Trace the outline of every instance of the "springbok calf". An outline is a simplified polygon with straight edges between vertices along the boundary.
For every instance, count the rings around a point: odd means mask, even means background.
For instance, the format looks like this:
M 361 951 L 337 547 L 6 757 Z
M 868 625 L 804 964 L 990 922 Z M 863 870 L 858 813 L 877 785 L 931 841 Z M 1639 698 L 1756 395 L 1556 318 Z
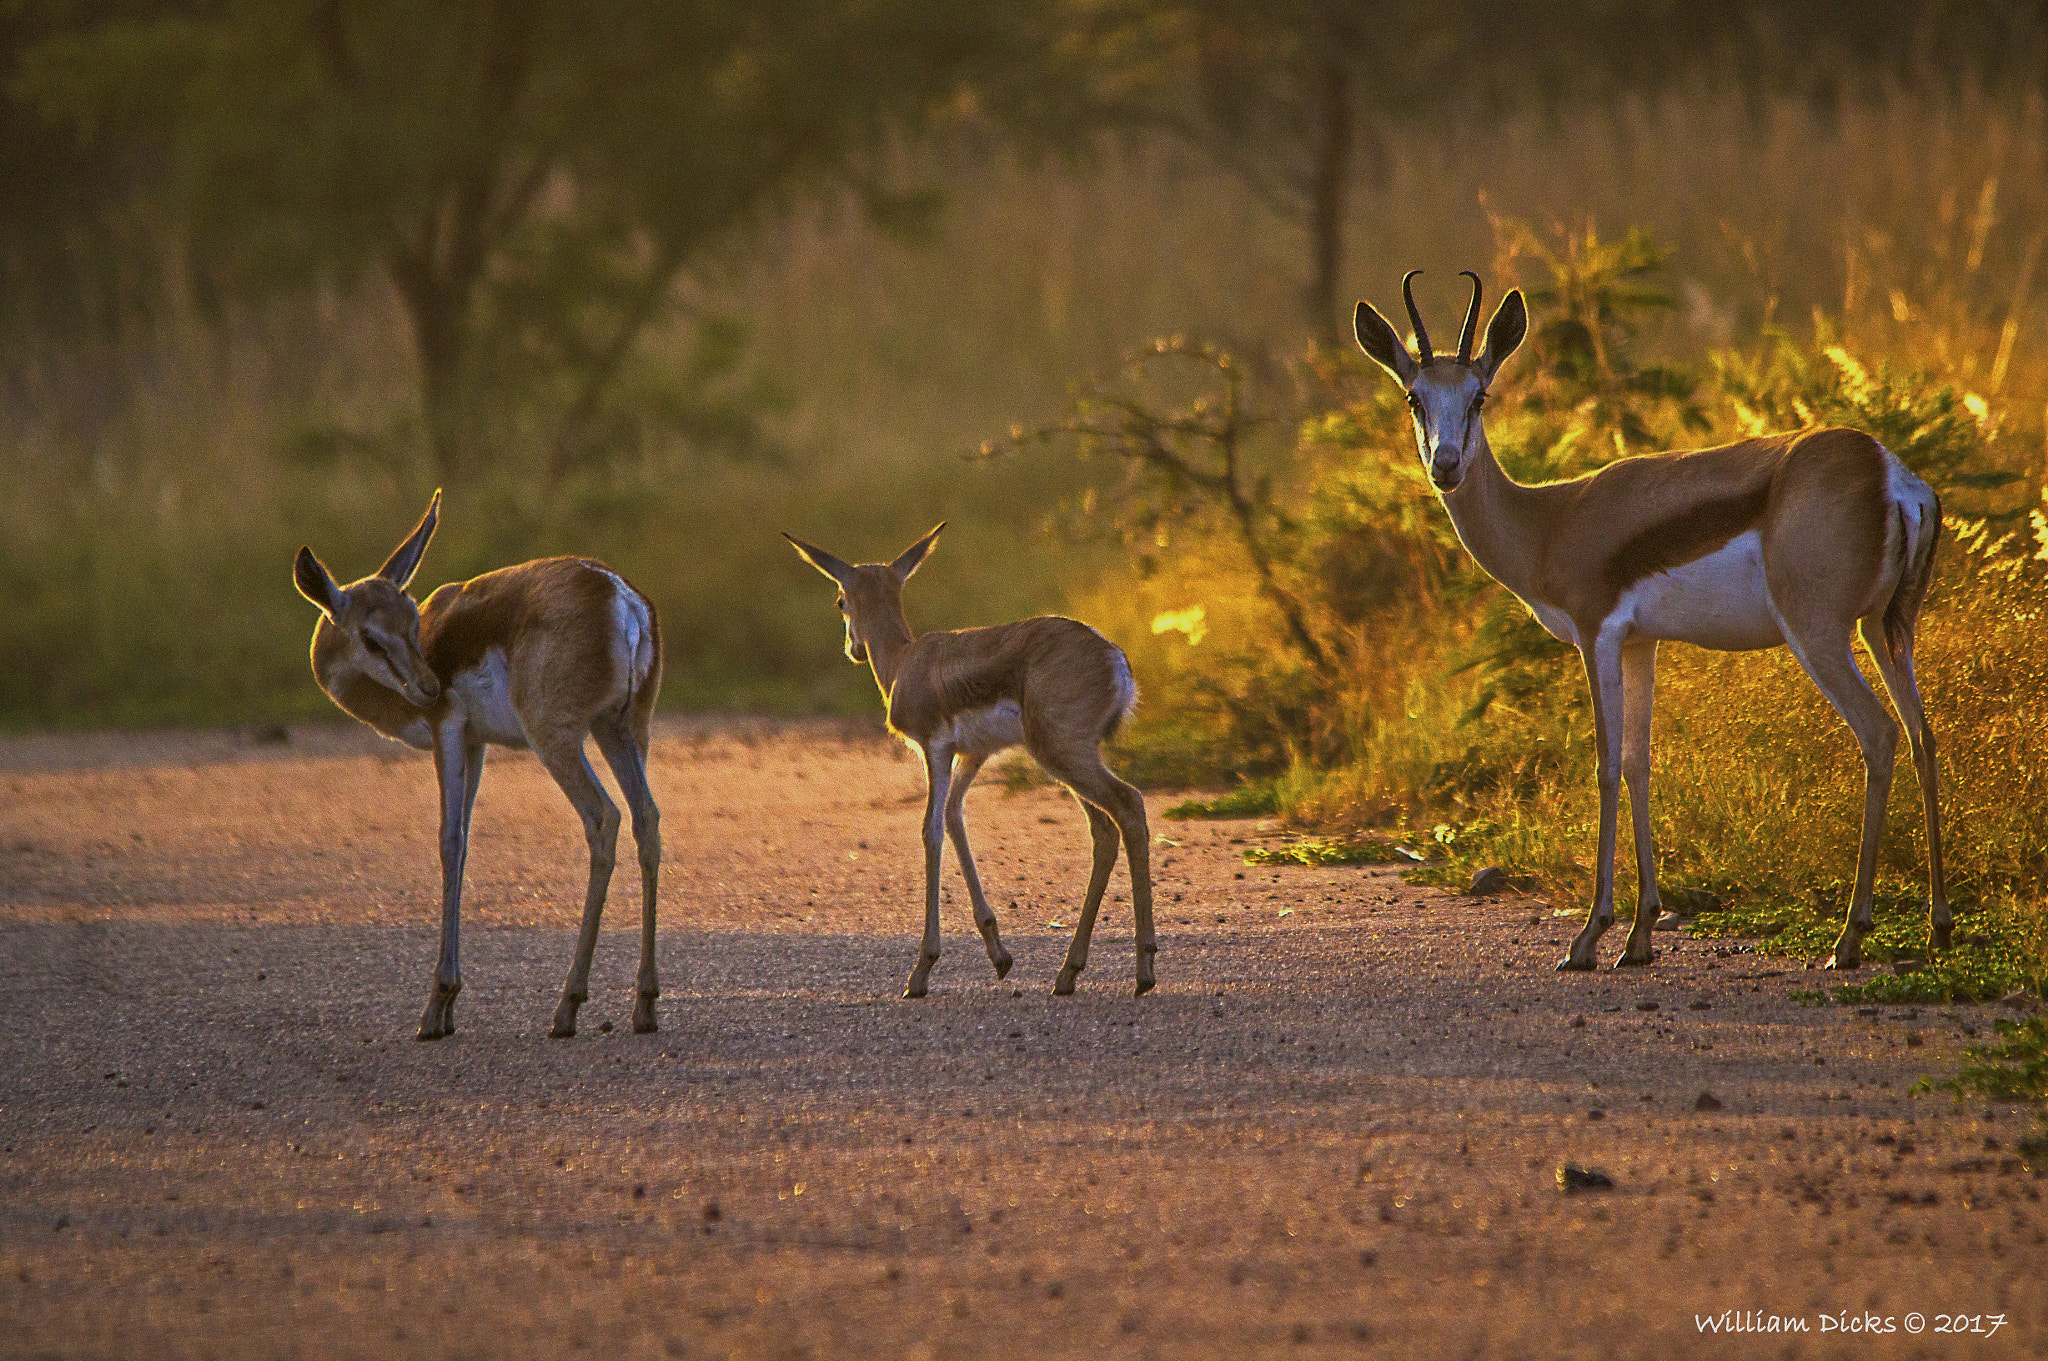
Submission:
M 1094 922 L 1122 840 L 1128 858 L 1136 929 L 1136 995 L 1153 989 L 1155 941 L 1147 821 L 1142 795 L 1103 766 L 1099 748 L 1136 706 L 1137 690 L 1124 652 L 1090 628 L 1069 618 L 1044 616 L 999 626 L 913 635 L 902 608 L 902 588 L 930 550 L 943 523 L 888 564 L 853 565 L 785 534 L 802 557 L 838 585 L 848 659 L 870 666 L 886 704 L 889 729 L 918 750 L 925 764 L 929 795 L 923 827 L 927 909 L 921 951 L 903 995 L 922 998 L 940 951 L 939 901 L 943 840 L 950 834 L 971 899 L 976 924 L 999 980 L 1011 967 L 969 849 L 962 809 L 966 791 L 989 756 L 1020 744 L 1073 794 L 1088 816 L 1093 839 L 1093 869 L 1074 936 L 1053 992 L 1070 996 L 1087 961 Z
M 662 666 L 658 620 L 652 603 L 617 574 L 595 561 L 567 557 L 536 560 L 438 588 L 421 607 L 405 592 L 438 524 L 439 491 L 416 527 L 374 575 L 342 587 L 309 548 L 300 548 L 295 565 L 296 588 L 322 612 L 312 640 L 312 666 L 320 686 L 340 708 L 388 737 L 434 753 L 441 797 L 442 935 L 434 982 L 416 1038 L 430 1041 L 453 1034 L 455 1001 L 462 987 L 459 963 L 460 902 L 470 822 L 489 744 L 532 749 L 581 815 L 590 851 L 590 872 L 579 941 L 550 1033 L 560 1039 L 574 1036 L 616 853 L 620 816 L 584 756 L 583 738 L 594 737 L 631 807 L 643 886 L 641 953 L 632 1028 L 641 1033 L 656 1031 L 656 889 L 660 857 L 659 814 L 646 777 L 645 760 Z
M 1501 470 L 1488 444 L 1481 410 L 1488 386 L 1528 330 L 1521 291 L 1510 291 L 1488 324 L 1483 351 L 1470 353 L 1481 297 L 1476 274 L 1456 358 L 1435 356 L 1410 291 L 1411 272 L 1402 285 L 1420 354 L 1418 361 L 1379 312 L 1361 300 L 1354 315 L 1357 342 L 1406 389 L 1422 460 L 1465 546 L 1486 571 L 1527 605 L 1550 633 L 1579 649 L 1592 691 L 1602 815 L 1596 892 L 1589 918 L 1559 969 L 1590 970 L 1598 937 L 1612 924 L 1619 785 L 1628 784 L 1640 890 L 1636 918 L 1618 965 L 1648 965 L 1658 900 L 1648 799 L 1655 650 L 1660 639 L 1731 651 L 1786 646 L 1854 733 L 1866 768 L 1866 787 L 1857 875 L 1847 918 L 1828 967 L 1855 968 L 1871 925 L 1876 855 L 1896 756 L 1897 727 L 1858 670 L 1853 644 L 1860 634 L 1907 729 L 1925 806 L 1932 949 L 1948 948 L 1952 931 L 1941 862 L 1935 750 L 1915 681 L 1912 654 L 1918 614 L 1928 588 L 1941 518 L 1937 495 L 1877 441 L 1858 431 L 1833 427 L 1755 438 L 1712 449 L 1625 458 L 1585 477 L 1539 486 L 1518 485 Z

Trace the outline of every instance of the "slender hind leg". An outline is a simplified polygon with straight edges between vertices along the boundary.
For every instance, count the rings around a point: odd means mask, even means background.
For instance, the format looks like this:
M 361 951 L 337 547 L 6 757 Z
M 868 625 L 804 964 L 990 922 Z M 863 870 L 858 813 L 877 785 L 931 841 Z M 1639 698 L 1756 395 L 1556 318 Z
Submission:
M 583 917 L 575 954 L 549 1034 L 555 1039 L 575 1036 L 577 1010 L 588 998 L 588 977 L 610 878 L 615 862 L 620 814 L 602 788 L 583 753 L 581 734 L 534 735 L 535 752 L 582 818 L 590 851 L 590 872 Z
M 975 922 L 999 980 L 1005 977 L 1012 966 L 1012 957 L 1000 942 L 997 921 L 987 902 L 969 846 L 964 821 L 964 797 L 986 760 L 986 756 L 962 752 L 954 758 L 952 782 L 946 803 L 946 826 L 969 892 Z
M 1060 996 L 1072 995 L 1078 976 L 1086 967 L 1095 919 L 1117 857 L 1118 835 L 1114 822 L 1105 812 L 1077 794 L 1075 796 L 1087 815 L 1093 840 L 1093 862 L 1090 879 L 1076 927 L 1066 958 L 1056 980 L 1054 994 Z
M 1114 858 L 1117 833 L 1121 834 L 1131 881 L 1136 945 L 1135 994 L 1142 996 L 1155 986 L 1156 941 L 1149 862 L 1149 829 L 1141 794 L 1101 765 L 1099 753 L 1091 751 L 1089 766 L 1076 761 L 1052 768 L 1091 809 L 1091 827 L 1096 839 L 1096 868 L 1068 964 L 1059 977 L 1070 992 L 1072 979 L 1085 965 L 1094 914 Z
M 654 1005 L 659 993 L 656 959 L 656 908 L 658 876 L 661 857 L 660 816 L 647 781 L 643 752 L 632 732 L 623 725 L 606 722 L 593 727 L 593 734 L 629 805 L 642 880 L 643 900 L 640 959 L 632 1024 L 635 1033 L 654 1033 L 658 1028 Z
M 1878 842 L 1884 819 L 1898 743 L 1898 728 L 1863 677 L 1855 659 L 1846 628 L 1837 636 L 1799 638 L 1788 635 L 1788 643 L 1801 665 L 1854 733 L 1866 768 L 1866 786 L 1856 879 L 1848 915 L 1828 968 L 1851 969 L 1861 966 L 1860 944 L 1874 925 L 1873 902 Z
M 1946 897 L 1941 848 L 1936 750 L 1915 678 L 1910 634 L 1895 657 L 1888 645 L 1880 616 L 1869 616 L 1859 622 L 1859 631 L 1905 728 L 1923 802 L 1930 886 L 1930 950 L 1945 950 L 1951 945 L 1952 915 Z

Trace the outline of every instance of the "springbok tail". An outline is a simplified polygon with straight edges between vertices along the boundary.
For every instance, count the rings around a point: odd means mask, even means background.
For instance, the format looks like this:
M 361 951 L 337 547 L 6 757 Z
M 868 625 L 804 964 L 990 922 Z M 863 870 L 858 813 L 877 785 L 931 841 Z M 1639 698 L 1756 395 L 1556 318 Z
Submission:
M 1906 562 L 1898 584 L 1885 610 L 1883 622 L 1887 646 L 1895 660 L 1903 659 L 1910 654 L 1919 612 L 1930 585 L 1941 523 L 1939 498 L 1934 496 L 1930 512 L 1916 526 L 1909 520 L 1904 505 L 1894 506 L 1906 544 Z

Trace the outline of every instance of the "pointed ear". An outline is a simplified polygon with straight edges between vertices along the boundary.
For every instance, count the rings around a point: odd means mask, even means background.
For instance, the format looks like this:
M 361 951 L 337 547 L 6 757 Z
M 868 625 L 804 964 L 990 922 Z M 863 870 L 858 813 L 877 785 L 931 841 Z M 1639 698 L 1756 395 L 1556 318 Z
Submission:
M 907 581 L 928 554 L 940 532 L 945 528 L 945 522 L 941 522 L 925 536 L 902 553 L 890 565 L 899 583 Z
M 1420 365 L 1409 352 L 1405 343 L 1381 314 L 1367 302 L 1361 300 L 1357 305 L 1354 317 L 1354 333 L 1361 348 L 1406 388 L 1411 387 L 1419 371 Z
M 294 568 L 294 579 L 297 589 L 306 599 L 315 604 L 330 621 L 335 620 L 345 604 L 341 590 L 330 573 L 309 548 L 302 546 L 297 555 Z
M 376 575 L 398 586 L 401 590 L 405 589 L 416 572 L 437 526 L 441 492 L 437 488 L 426 511 L 412 533 L 388 558 Z
M 842 560 L 827 552 L 798 540 L 784 532 L 783 536 L 809 564 L 844 588 L 854 569 Z
M 1528 321 L 1525 301 L 1520 289 L 1513 289 L 1504 297 L 1487 327 L 1484 349 L 1473 363 L 1482 385 L 1489 385 L 1498 369 L 1519 346 L 1526 336 Z

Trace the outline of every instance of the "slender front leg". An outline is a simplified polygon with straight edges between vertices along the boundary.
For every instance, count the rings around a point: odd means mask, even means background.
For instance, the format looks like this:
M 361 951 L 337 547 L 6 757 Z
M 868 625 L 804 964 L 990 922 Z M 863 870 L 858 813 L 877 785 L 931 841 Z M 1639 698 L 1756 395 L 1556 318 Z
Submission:
M 1623 706 L 1622 774 L 1628 790 L 1639 881 L 1636 917 L 1618 966 L 1639 966 L 1653 963 L 1652 934 L 1661 906 L 1655 878 L 1653 831 L 1650 814 L 1650 783 L 1656 640 L 1640 637 L 1631 639 L 1621 650 Z
M 1095 918 L 1115 863 L 1118 849 L 1118 832 L 1114 820 L 1103 810 L 1076 793 L 1087 815 L 1093 840 L 1093 863 L 1090 879 L 1078 921 L 1064 964 L 1056 979 L 1054 994 L 1061 997 L 1074 993 L 1077 976 L 1086 968 Z
M 454 1033 L 454 1007 L 462 986 L 459 961 L 460 908 L 470 816 L 483 767 L 483 746 L 468 741 L 464 724 L 455 720 L 436 733 L 435 756 L 441 814 L 440 853 L 443 874 L 442 925 L 440 949 L 432 989 L 415 1038 L 422 1041 L 440 1040 Z
M 985 756 L 962 752 L 955 757 L 946 808 L 946 825 L 970 895 L 975 923 L 981 935 L 998 979 L 1004 978 L 1012 966 L 1012 957 L 1000 942 L 996 917 L 988 905 L 968 843 L 964 821 L 964 797 L 985 761 Z
M 953 752 L 945 746 L 922 747 L 928 778 L 928 795 L 923 827 L 926 875 L 926 917 L 919 958 L 908 979 L 904 994 L 905 998 L 921 998 L 926 995 L 929 974 L 940 955 L 940 879 L 945 832 L 946 809 Z
M 655 955 L 657 882 L 661 856 L 659 813 L 646 777 L 644 758 L 631 732 L 625 728 L 606 724 L 592 731 L 629 804 L 642 879 L 643 901 L 640 962 L 632 1022 L 634 1033 L 655 1033 L 658 1028 L 654 1004 L 660 993 Z
M 1599 848 L 1594 899 L 1585 928 L 1574 938 L 1566 958 L 1557 966 L 1560 971 L 1582 971 L 1594 969 L 1597 942 L 1614 920 L 1613 894 L 1620 784 L 1617 756 L 1621 745 L 1620 721 L 1623 711 L 1619 640 L 1602 633 L 1591 646 L 1581 648 L 1593 704 L 1597 746 L 1600 805 Z
M 590 853 L 590 870 L 583 917 L 575 954 L 549 1034 L 555 1039 L 575 1036 L 577 1010 L 588 998 L 588 978 L 608 886 L 615 860 L 620 815 L 598 782 L 583 753 L 581 732 L 571 735 L 559 733 L 535 737 L 534 745 L 537 755 L 577 810 L 583 822 Z

